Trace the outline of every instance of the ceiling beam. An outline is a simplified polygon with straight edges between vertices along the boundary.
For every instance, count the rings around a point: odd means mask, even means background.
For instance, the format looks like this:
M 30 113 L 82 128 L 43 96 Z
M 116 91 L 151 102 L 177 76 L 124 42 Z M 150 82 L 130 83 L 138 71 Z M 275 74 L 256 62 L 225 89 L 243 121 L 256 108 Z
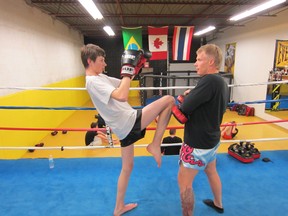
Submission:
M 131 18 L 140 17 L 161 18 L 161 17 L 165 18 L 169 17 L 178 18 L 218 18 L 227 19 L 231 16 L 220 14 L 103 14 L 104 17 L 109 18 L 118 17 L 125 18 L 123 17 Z M 48 14 L 57 17 L 90 17 L 90 15 L 88 14 L 79 14 L 61 13 L 52 13 Z
M 145 0 L 116 0 L 116 3 L 119 4 L 152 4 L 157 5 L 155 4 L 176 5 L 188 5 L 186 4 L 193 5 L 228 5 L 226 4 L 238 6 L 245 5 L 255 5 L 248 0 L 245 2 L 237 2 L 230 0 L 229 2 L 225 1 L 215 1 L 211 2 L 207 1 L 199 1 L 201 0 L 195 1 L 187 0 L 177 1 L 165 0 L 165 1 Z M 35 4 L 52 4 L 50 3 L 59 4 L 59 3 L 64 4 L 79 3 L 79 1 L 77 0 L 28 0 Z M 96 3 L 99 4 L 115 4 L 115 0 L 97 0 Z
M 92 25 L 85 25 L 87 24 L 82 25 L 77 24 L 75 25 L 71 25 L 71 27 L 78 27 L 87 28 L 87 31 L 97 31 L 97 29 L 91 29 L 88 27 L 99 27 L 99 25 L 95 24 L 96 25 L 90 24 Z M 246 25 L 242 24 L 222 24 L 214 26 L 217 28 L 230 27 L 243 27 Z M 110 26 L 113 27 L 121 29 L 122 25 L 114 25 Z M 143 24 L 142 27 L 145 28 L 150 25 L 148 24 Z M 197 27 L 204 27 L 208 25 L 206 25 L 197 25 Z M 128 26 L 130 25 L 124 27 L 136 27 L 133 25 Z M 171 25 L 173 26 L 167 26 L 172 28 L 176 25 Z M 84 30 L 82 29 L 82 31 L 86 31 Z

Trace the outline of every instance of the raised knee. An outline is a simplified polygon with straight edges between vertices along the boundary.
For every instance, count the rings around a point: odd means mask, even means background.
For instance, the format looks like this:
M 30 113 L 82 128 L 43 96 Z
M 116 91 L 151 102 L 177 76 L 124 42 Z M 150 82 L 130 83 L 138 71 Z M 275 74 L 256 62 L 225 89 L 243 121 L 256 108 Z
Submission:
M 166 95 L 165 98 L 166 96 L 165 100 L 170 104 L 168 105 L 173 106 L 175 103 L 175 98 L 174 97 L 170 95 Z

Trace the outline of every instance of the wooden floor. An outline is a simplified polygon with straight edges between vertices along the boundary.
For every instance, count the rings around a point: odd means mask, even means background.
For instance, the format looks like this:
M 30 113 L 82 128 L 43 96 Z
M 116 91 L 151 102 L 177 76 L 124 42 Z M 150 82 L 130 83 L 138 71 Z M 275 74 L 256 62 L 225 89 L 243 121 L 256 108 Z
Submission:
M 277 111 L 266 110 L 266 113 L 275 117 L 282 119 L 288 119 L 288 110 L 275 110 Z
M 50 154 L 55 158 L 70 158 L 93 157 L 120 157 L 120 148 L 116 147 L 114 148 L 88 149 L 79 150 L 36 150 L 32 153 L 28 152 L 22 158 L 48 158 Z M 273 124 L 258 124 L 254 125 L 238 126 L 239 132 L 234 140 L 241 140 L 254 139 L 269 138 L 288 137 L 288 131 L 280 127 Z M 68 146 L 85 146 L 84 138 L 85 136 L 85 132 L 78 132 L 68 131 L 67 135 L 60 132 L 55 136 L 50 135 L 50 133 L 40 142 L 44 142 L 44 147 L 58 146 L 64 146 L 64 149 Z M 91 122 L 96 121 L 95 117 L 96 111 L 90 111 L 84 110 L 82 111 L 77 111 L 69 118 L 58 127 L 61 128 L 89 128 Z M 288 140 L 283 141 L 256 142 L 255 145 L 260 151 L 271 150 L 288 150 Z M 263 120 L 257 117 L 252 117 L 240 116 L 235 112 L 227 110 L 224 116 L 223 122 L 235 120 L 237 123 L 252 122 L 262 122 Z M 147 130 L 145 138 L 144 138 L 135 144 L 135 156 L 148 156 L 149 154 L 144 147 L 136 147 L 140 144 L 149 144 L 152 140 L 154 131 Z M 233 140 L 229 143 L 221 143 L 219 150 L 220 153 L 227 152 L 229 145 L 233 143 Z M 168 126 L 181 126 L 172 115 Z M 139 106 L 138 98 L 130 101 L 131 106 Z M 177 135 L 183 138 L 183 129 L 177 129 Z M 287 120 L 288 111 L 281 111 L 286 118 Z M 157 123 L 152 122 L 149 127 L 155 127 Z M 168 136 L 168 131 L 167 129 L 164 136 Z M 86 107 L 93 105 L 89 102 Z

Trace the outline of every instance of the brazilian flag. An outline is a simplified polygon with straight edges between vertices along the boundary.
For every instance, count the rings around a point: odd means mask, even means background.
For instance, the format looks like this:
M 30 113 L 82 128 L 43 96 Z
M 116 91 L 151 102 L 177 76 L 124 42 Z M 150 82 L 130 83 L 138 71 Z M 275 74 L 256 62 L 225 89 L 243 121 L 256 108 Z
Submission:
M 125 50 L 130 49 L 134 50 L 138 50 L 142 48 L 142 27 L 129 28 L 123 27 L 122 28 L 122 32 L 124 48 Z

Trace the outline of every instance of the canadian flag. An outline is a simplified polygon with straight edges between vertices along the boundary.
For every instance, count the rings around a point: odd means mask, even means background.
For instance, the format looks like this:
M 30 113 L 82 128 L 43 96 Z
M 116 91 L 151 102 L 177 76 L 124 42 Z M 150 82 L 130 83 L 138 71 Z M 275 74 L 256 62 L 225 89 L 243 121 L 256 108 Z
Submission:
M 168 31 L 168 26 L 161 27 L 157 28 L 156 27 L 148 26 L 148 32 L 149 50 L 151 51 L 152 55 L 153 56 L 149 59 L 152 60 L 166 60 L 167 58 L 167 53 L 168 47 L 167 43 Z

